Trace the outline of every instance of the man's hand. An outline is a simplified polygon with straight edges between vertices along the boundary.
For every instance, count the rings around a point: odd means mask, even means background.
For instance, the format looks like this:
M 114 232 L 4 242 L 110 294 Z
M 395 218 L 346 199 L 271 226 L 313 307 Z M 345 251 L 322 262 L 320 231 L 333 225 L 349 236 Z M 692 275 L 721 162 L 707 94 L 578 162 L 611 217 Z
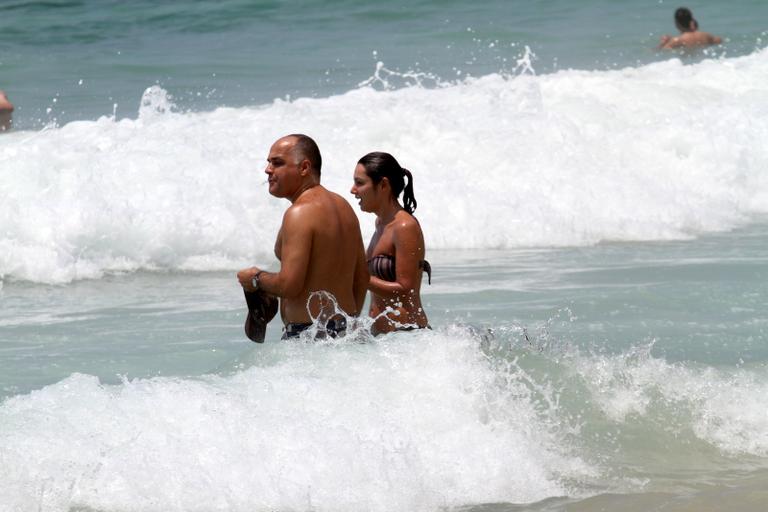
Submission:
M 245 291 L 252 292 L 258 291 L 252 286 L 252 280 L 255 275 L 261 270 L 256 267 L 251 267 L 246 269 L 240 270 L 237 274 L 237 278 L 239 282 Z

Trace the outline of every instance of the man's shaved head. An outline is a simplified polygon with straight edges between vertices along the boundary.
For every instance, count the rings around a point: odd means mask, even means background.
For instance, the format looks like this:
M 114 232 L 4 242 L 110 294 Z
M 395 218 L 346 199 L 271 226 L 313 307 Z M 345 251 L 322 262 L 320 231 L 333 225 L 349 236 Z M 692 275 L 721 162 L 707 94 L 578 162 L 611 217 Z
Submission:
M 294 141 L 293 155 L 297 164 L 304 160 L 309 160 L 311 169 L 319 177 L 321 173 L 322 160 L 319 148 L 315 141 L 309 136 L 302 134 L 291 134 L 282 138 Z

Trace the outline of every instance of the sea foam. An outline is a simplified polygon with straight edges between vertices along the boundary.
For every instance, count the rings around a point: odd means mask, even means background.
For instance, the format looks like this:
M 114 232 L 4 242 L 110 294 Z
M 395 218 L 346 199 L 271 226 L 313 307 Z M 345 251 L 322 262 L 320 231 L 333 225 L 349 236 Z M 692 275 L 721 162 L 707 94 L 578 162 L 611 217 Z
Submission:
M 745 57 L 711 60 L 685 65 L 678 59 L 614 71 L 565 70 L 546 75 L 489 75 L 430 88 L 417 86 L 381 92 L 367 85 L 335 97 L 283 100 L 248 108 L 224 108 L 202 113 L 178 113 L 165 92 L 156 86 L 146 90 L 136 119 L 100 118 L 32 132 L 10 133 L 0 139 L 0 278 L 56 283 L 138 269 L 232 269 L 240 265 L 272 262 L 271 248 L 286 202 L 268 196 L 263 169 L 270 144 L 285 133 L 304 132 L 316 138 L 324 155 L 323 184 L 348 198 L 353 168 L 362 154 L 377 150 L 392 152 L 414 174 L 418 211 L 429 249 L 494 248 L 591 245 L 599 242 L 683 239 L 747 224 L 768 210 L 768 90 L 768 51 L 762 50 Z M 360 213 L 364 237 L 372 233 L 373 217 Z
M 576 454 L 557 425 L 556 410 L 537 404 L 530 389 L 518 378 L 500 379 L 478 348 L 478 340 L 459 328 L 449 331 L 390 336 L 376 343 L 327 345 L 299 343 L 264 344 L 229 370 L 196 379 L 168 378 L 137 379 L 113 386 L 102 385 L 95 377 L 78 374 L 28 395 L 17 395 L 0 405 L 0 497 L 0 510 L 165 510 L 170 511 L 249 510 L 419 511 L 486 502 L 528 502 L 568 493 L 570 482 L 590 476 L 596 471 Z
M 608 356 L 554 346 L 535 346 L 479 336 L 471 329 L 453 325 L 438 330 L 389 335 L 368 343 L 341 341 L 322 343 L 287 342 L 260 346 L 209 376 L 125 380 L 120 384 L 107 386 L 91 375 L 76 374 L 40 390 L 8 398 L 0 406 L 0 510 L 163 510 L 172 511 L 245 510 L 426 511 L 488 503 L 529 503 L 562 496 L 581 497 L 609 490 L 617 492 L 652 490 L 642 479 L 632 479 L 626 460 L 651 468 L 654 460 L 673 460 L 680 479 L 705 471 L 703 460 L 716 472 L 749 456 L 756 462 L 768 454 L 765 411 L 766 379 L 761 368 L 724 371 L 670 363 L 651 357 L 647 346 Z

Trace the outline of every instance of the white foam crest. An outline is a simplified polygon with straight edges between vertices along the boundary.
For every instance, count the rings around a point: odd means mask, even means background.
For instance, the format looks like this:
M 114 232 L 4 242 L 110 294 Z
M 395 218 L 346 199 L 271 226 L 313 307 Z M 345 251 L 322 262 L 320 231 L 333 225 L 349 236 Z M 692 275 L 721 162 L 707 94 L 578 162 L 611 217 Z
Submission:
M 15 133 L 10 144 L 0 145 L 0 157 L 5 201 L 0 206 L 0 275 L 17 279 L 57 283 L 78 279 L 100 277 L 104 272 L 170 268 L 201 270 L 230 269 L 269 255 L 280 219 L 278 202 L 268 196 L 261 171 L 266 149 L 264 142 L 254 150 L 251 130 L 231 121 L 232 111 L 220 111 L 214 115 L 177 115 L 161 108 L 163 95 L 154 91 L 137 120 L 102 118 L 95 122 L 75 122 L 58 129 L 34 133 Z M 245 112 L 258 117 L 258 111 Z
M 663 414 L 664 419 L 654 418 L 668 428 L 677 428 L 688 431 L 698 438 L 716 447 L 727 454 L 746 454 L 764 457 L 768 456 L 768 382 L 764 368 L 724 370 L 671 363 L 650 356 L 650 345 L 615 356 L 577 356 L 573 361 L 575 367 L 583 377 L 584 384 L 590 389 L 592 402 L 612 421 L 618 423 L 635 422 L 640 418 Z
M 269 197 L 261 173 L 270 143 L 283 134 L 302 131 L 317 139 L 324 156 L 323 182 L 347 198 L 354 164 L 365 152 L 387 150 L 414 173 L 419 216 L 429 249 L 584 245 L 606 240 L 669 240 L 738 227 L 768 211 L 768 106 L 768 50 L 747 56 L 685 65 L 676 59 L 637 68 L 594 72 L 569 70 L 547 75 L 487 76 L 432 88 L 415 86 L 386 92 L 363 87 L 335 97 L 274 102 L 257 108 L 222 108 L 210 113 L 174 113 L 171 100 L 157 87 L 146 91 L 138 120 L 104 118 L 41 131 L 11 133 L 0 138 L 0 276 L 44 282 L 62 282 L 136 268 L 187 268 L 203 270 L 266 262 L 286 203 Z M 365 236 L 372 234 L 373 217 L 360 214 Z
M 0 406 L 0 480 L 1 510 L 64 509 L 196 511 L 219 510 L 417 511 L 488 502 L 529 502 L 566 493 L 562 480 L 575 480 L 593 471 L 575 456 L 567 455 L 567 443 L 549 428 L 544 428 L 525 387 L 508 383 L 502 389 L 474 340 L 463 331 L 433 332 L 386 336 L 375 343 L 326 346 L 298 343 L 267 344 L 254 349 L 244 370 L 195 380 L 162 378 L 129 381 L 117 386 L 104 386 L 95 378 L 79 374 L 29 395 L 13 397 Z

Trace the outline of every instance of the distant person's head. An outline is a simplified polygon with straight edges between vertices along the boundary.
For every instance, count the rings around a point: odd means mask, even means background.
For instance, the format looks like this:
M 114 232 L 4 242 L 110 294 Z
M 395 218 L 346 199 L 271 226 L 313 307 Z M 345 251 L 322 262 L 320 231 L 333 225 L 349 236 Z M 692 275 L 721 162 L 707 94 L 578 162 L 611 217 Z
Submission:
M 269 192 L 274 196 L 293 200 L 299 192 L 309 186 L 319 183 L 322 161 L 318 146 L 312 138 L 302 134 L 290 134 L 279 139 L 272 145 L 267 159 L 268 163 L 265 172 L 268 176 Z
M 391 154 L 383 152 L 372 152 L 361 158 L 356 169 L 356 178 L 360 170 L 364 171 L 365 177 L 369 178 L 372 186 L 376 189 L 386 188 L 390 190 L 391 198 L 396 201 L 403 192 L 403 207 L 407 212 L 412 214 L 416 210 L 417 203 L 414 196 L 412 175 L 409 170 L 403 168 Z
M 696 31 L 698 29 L 698 25 L 697 21 L 693 17 L 692 13 L 689 8 L 683 7 L 679 7 L 675 12 L 674 18 L 675 20 L 675 24 L 679 31 L 684 32 Z

